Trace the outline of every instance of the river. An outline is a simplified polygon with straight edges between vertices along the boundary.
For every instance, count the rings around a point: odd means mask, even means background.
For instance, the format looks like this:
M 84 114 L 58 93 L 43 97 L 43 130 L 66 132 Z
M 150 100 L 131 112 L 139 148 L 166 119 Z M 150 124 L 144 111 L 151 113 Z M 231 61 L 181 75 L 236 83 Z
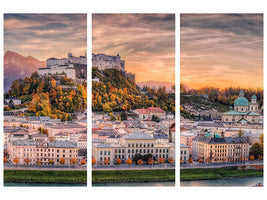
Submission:
M 246 178 L 236 178 L 226 179 L 210 180 L 206 180 L 188 181 L 181 181 L 180 184 L 181 187 L 200 187 L 204 186 L 209 187 L 213 186 L 218 187 L 224 186 L 225 187 L 241 187 L 239 186 L 247 187 L 251 187 L 256 184 L 258 183 L 262 183 L 263 185 L 263 177 L 248 177 Z
M 149 182 L 133 183 L 116 183 L 100 184 L 94 184 L 91 186 L 96 187 L 173 187 L 175 186 L 175 182 L 174 181 L 171 181 L 167 182 Z

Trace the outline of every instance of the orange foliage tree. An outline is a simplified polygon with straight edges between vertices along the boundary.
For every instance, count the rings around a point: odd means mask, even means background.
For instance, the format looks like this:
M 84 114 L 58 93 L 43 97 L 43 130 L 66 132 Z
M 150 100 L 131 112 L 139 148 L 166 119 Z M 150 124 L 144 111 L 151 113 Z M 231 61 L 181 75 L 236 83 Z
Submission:
M 29 158 L 28 157 L 24 159 L 24 163 L 27 164 L 29 164 L 31 162 Z
M 249 158 L 249 160 L 253 161 L 255 158 L 255 156 L 254 155 L 250 155 Z
M 191 163 L 193 163 L 193 158 L 191 157 L 190 156 L 188 162 Z
M 161 156 L 158 160 L 159 163 L 164 163 L 165 162 L 164 158 L 161 158 Z
M 37 165 L 41 165 L 42 164 L 41 160 L 37 160 L 36 164 L 37 162 Z
M 143 160 L 141 159 L 140 158 L 137 162 L 138 165 L 142 165 L 143 164 Z
M 50 163 L 51 165 L 55 163 L 54 162 L 53 159 L 50 159 L 49 161 L 49 165 Z
M 117 157 L 116 162 L 119 166 L 121 164 L 121 160 L 118 158 Z
M 7 160 L 4 156 L 3 161 L 5 164 L 7 161 Z
M 84 159 L 82 159 L 80 163 L 81 165 L 85 165 L 86 164 L 86 160 Z
M 95 158 L 92 158 L 92 165 L 95 165 L 96 163 L 96 162 Z
M 130 165 L 132 164 L 132 161 L 129 157 L 126 162 L 129 166 Z
M 222 162 L 226 162 L 226 159 L 224 158 L 222 158 Z
M 105 164 L 109 164 L 109 160 L 107 159 L 105 159 L 104 162 Z
M 147 161 L 147 162 L 149 165 L 153 164 L 153 160 L 150 156 Z
M 19 158 L 17 157 L 15 157 L 13 161 L 16 165 L 17 164 L 19 163 Z
M 64 165 L 65 163 L 65 159 L 62 157 L 59 162 L 60 164 Z
M 74 165 L 78 163 L 76 162 L 78 162 L 76 158 L 72 157 L 70 163 Z
M 174 159 L 173 158 L 169 158 L 168 161 L 171 165 L 174 161 Z
M 200 157 L 198 160 L 199 163 L 202 163 L 203 161 L 204 160 Z

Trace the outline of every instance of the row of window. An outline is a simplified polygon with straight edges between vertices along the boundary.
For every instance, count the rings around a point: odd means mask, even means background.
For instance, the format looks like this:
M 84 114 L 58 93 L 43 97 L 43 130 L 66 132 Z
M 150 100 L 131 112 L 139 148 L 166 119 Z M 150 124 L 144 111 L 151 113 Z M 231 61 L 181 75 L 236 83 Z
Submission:
M 149 143 L 146 145 L 147 144 L 137 143 L 136 144 L 132 143 L 132 146 L 129 142 L 128 145 L 128 147 L 145 147 L 143 148 L 149 147 L 147 148 L 152 147 L 154 146 L 152 142 L 151 144 Z

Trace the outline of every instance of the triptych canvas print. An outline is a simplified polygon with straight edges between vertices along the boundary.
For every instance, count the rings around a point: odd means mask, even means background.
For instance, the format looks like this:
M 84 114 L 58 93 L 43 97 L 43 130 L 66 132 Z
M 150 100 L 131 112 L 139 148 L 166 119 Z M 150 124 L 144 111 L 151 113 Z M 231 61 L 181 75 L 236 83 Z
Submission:
M 216 186 L 263 187 L 263 120 L 263 14 L 180 14 L 180 22 L 176 23 L 176 14 L 168 13 L 140 14 L 98 14 L 90 14 L 92 27 L 88 27 L 87 14 L 17 14 L 5 13 L 4 18 L 4 48 L 3 139 L 3 153 L 4 187 L 38 186 L 51 187 L 69 186 L 74 187 L 85 187 L 89 185 L 95 187 L 212 187 Z M 176 35 L 180 36 L 180 46 L 177 46 Z M 175 32 L 175 24 L 180 24 L 179 32 Z M 87 46 L 87 40 L 92 40 L 92 46 Z M 180 56 L 175 51 L 175 46 L 180 49 Z M 92 176 L 87 180 L 88 169 Z M 180 179 L 174 175 L 177 169 Z M 180 68 L 180 78 L 177 72 L 176 68 Z M 175 105 L 179 98 L 180 105 Z M 180 63 L 174 61 L 179 57 Z M 86 53 L 89 47 L 91 53 Z M 87 37 L 90 32 L 91 39 Z

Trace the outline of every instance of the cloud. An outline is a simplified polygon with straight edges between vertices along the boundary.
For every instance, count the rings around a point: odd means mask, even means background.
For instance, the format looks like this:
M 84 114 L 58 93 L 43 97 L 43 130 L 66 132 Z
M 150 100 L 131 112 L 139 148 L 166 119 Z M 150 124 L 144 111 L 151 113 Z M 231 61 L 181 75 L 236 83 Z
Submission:
M 93 14 L 92 19 L 92 37 L 93 53 L 104 53 L 110 55 L 115 55 L 119 53 L 126 62 L 126 70 L 132 72 L 136 73 L 136 77 L 137 81 L 157 80 L 160 81 L 169 81 L 174 82 L 175 50 L 175 15 L 171 14 Z
M 50 57 L 65 57 L 70 48 L 75 56 L 84 55 L 87 45 L 87 18 L 86 14 L 4 14 L 4 45 L 5 51 L 10 50 L 21 54 L 25 56 L 30 55 L 40 60 L 45 60 Z
M 191 87 L 199 88 L 204 86 L 225 87 L 233 86 L 248 87 L 259 87 L 263 88 L 263 15 L 257 14 L 181 14 L 181 21 L 180 35 L 181 43 L 181 52 L 180 56 L 181 66 L 181 81 Z

